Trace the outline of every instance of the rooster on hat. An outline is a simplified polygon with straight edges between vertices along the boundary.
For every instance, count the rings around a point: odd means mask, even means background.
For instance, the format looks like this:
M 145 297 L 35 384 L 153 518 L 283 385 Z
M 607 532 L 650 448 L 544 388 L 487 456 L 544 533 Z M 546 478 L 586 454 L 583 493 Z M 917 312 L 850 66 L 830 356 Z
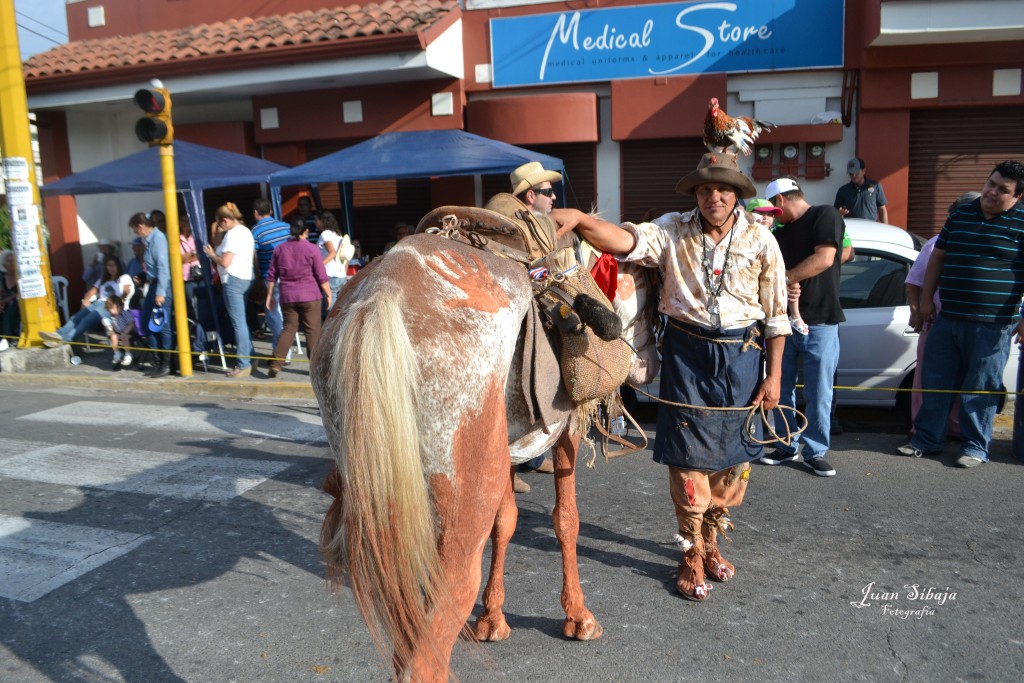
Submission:
M 733 153 L 741 152 L 745 155 L 750 155 L 752 151 L 752 145 L 763 130 L 770 130 L 774 124 L 749 117 L 730 117 L 725 111 L 720 109 L 718 99 L 713 97 L 710 101 L 704 124 L 703 140 L 708 149 L 713 152 L 720 153 L 727 151 L 731 147 Z

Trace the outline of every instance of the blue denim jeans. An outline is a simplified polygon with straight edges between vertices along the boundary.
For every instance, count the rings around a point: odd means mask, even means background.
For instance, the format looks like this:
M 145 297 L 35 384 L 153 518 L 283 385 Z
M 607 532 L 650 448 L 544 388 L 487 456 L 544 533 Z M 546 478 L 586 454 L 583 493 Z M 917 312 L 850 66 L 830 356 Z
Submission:
M 1014 325 L 972 322 L 947 318 L 940 313 L 928 336 L 925 352 L 927 358 L 922 377 L 923 388 L 927 390 L 973 390 L 998 392 L 1002 385 L 1002 376 L 1009 354 Z M 980 395 L 962 394 L 960 405 L 961 454 L 987 461 L 994 419 L 1000 398 L 997 394 Z M 915 434 L 911 441 L 914 446 L 923 450 L 938 450 L 943 447 L 946 434 L 946 420 L 956 393 L 925 393 L 920 410 L 914 423 Z
M 236 366 L 242 369 L 250 367 L 253 350 L 246 315 L 246 297 L 252 285 L 252 280 L 243 280 L 229 276 L 227 281 L 222 288 L 225 303 L 235 336 L 238 356 Z
M 332 293 L 331 308 L 328 307 L 326 297 L 322 298 L 321 315 L 322 319 L 326 319 L 334 305 L 337 301 L 339 293 L 348 279 L 347 277 L 329 277 L 329 286 Z
M 329 280 L 329 286 L 332 293 L 332 305 L 337 302 L 339 292 L 347 281 L 348 277 L 331 277 Z
M 272 336 L 272 350 L 277 348 L 277 344 L 284 327 L 284 321 L 283 314 L 280 303 L 280 287 L 279 284 L 274 288 L 273 295 L 273 308 L 265 308 L 265 319 Z M 290 347 L 286 357 L 289 362 L 291 360 L 294 347 Z
M 70 342 L 80 337 L 94 327 L 100 324 L 102 319 L 109 316 L 105 308 L 105 301 L 96 301 L 74 314 L 57 332 L 65 342 Z
M 792 454 L 796 454 L 799 442 L 803 443 L 802 455 L 805 461 L 824 456 L 830 448 L 830 410 L 833 391 L 833 379 L 839 359 L 839 325 L 810 325 L 808 335 L 794 334 L 787 337 L 783 356 L 780 405 L 796 406 L 797 369 L 802 358 L 803 366 L 803 383 L 804 413 L 808 422 L 806 430 L 794 438 L 791 446 L 777 446 L 778 450 Z M 782 411 L 791 431 L 798 427 L 796 416 L 788 411 Z M 776 432 L 782 433 L 777 427 Z
M 272 336 L 272 348 L 276 349 L 277 343 L 284 325 L 283 316 L 280 304 L 280 286 L 276 283 L 272 295 L 272 307 L 265 307 L 265 318 L 267 326 Z

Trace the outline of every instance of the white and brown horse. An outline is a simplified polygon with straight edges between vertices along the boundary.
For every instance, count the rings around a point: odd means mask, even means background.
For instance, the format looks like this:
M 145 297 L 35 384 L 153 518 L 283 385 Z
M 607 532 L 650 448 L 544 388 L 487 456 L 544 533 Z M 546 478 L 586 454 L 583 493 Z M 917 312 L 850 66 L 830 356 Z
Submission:
M 321 546 L 334 577 L 346 580 L 378 646 L 390 654 L 399 680 L 447 681 L 451 651 L 472 612 L 481 581 L 482 557 L 488 537 L 492 542 L 491 565 L 481 613 L 470 633 L 480 640 L 503 640 L 511 634 L 502 611 L 504 558 L 518 518 L 510 467 L 553 448 L 556 500 L 552 519 L 562 554 L 564 635 L 586 641 L 601 636 L 603 629 L 585 605 L 578 572 L 576 548 L 579 526 L 575 487 L 577 452 L 582 436 L 568 429 L 573 407 L 558 373 L 551 342 L 527 348 L 528 327 L 537 324 L 530 307 L 533 294 L 527 271 L 521 264 L 439 236 L 421 233 L 402 240 L 385 256 L 359 272 L 343 289 L 329 317 L 313 359 L 311 376 L 337 466 L 327 489 L 337 496 L 324 521 Z M 534 393 L 524 387 L 524 368 L 554 367 Z

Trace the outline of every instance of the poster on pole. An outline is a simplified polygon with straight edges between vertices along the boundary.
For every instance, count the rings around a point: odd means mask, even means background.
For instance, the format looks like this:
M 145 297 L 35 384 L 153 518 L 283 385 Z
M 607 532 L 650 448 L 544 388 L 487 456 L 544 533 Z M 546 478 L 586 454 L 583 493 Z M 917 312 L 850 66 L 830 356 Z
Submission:
M 25 181 L 29 180 L 29 167 L 27 159 L 23 157 L 6 157 L 3 161 L 3 168 L 5 177 L 11 181 Z
M 39 215 L 38 209 L 33 200 L 33 188 L 30 182 L 22 180 L 12 180 L 9 175 L 6 186 L 11 222 L 11 236 L 17 263 L 18 283 L 20 298 L 27 299 L 46 297 L 46 288 L 41 269 L 41 255 L 38 237 Z M 8 159 L 4 159 L 5 172 L 9 167 Z

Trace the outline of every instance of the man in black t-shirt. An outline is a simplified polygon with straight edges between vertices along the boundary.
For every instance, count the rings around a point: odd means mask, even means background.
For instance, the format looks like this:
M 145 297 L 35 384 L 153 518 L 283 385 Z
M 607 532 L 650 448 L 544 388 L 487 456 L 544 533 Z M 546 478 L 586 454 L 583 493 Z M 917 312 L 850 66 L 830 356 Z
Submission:
M 834 476 L 835 470 L 824 458 L 830 447 L 830 408 L 833 390 L 833 379 L 839 356 L 838 323 L 845 321 L 839 298 L 839 280 L 844 224 L 839 212 L 833 206 L 808 204 L 797 182 L 790 177 L 775 179 L 766 189 L 765 196 L 783 212 L 779 219 L 784 225 L 774 232 L 784 259 L 790 298 L 798 297 L 802 318 L 809 328 L 809 334 L 787 336 L 782 365 L 782 382 L 780 404 L 794 406 L 798 366 L 802 358 L 803 368 L 805 412 L 808 423 L 805 431 L 794 438 L 791 446 L 780 446 L 760 459 L 763 464 L 774 465 L 799 459 L 798 451 L 801 442 L 804 462 L 818 476 Z M 791 432 L 798 428 L 793 413 L 785 412 Z

